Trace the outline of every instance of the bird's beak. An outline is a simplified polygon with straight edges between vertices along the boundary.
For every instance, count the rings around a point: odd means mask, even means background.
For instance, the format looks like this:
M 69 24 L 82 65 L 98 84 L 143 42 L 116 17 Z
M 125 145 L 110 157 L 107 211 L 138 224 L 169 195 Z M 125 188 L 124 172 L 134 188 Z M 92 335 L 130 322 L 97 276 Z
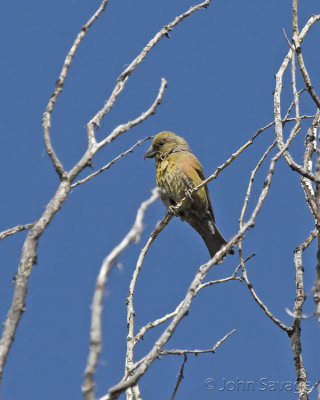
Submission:
M 156 152 L 152 147 L 151 145 L 145 154 L 144 157 L 144 159 L 149 158 L 154 158 L 156 156 Z

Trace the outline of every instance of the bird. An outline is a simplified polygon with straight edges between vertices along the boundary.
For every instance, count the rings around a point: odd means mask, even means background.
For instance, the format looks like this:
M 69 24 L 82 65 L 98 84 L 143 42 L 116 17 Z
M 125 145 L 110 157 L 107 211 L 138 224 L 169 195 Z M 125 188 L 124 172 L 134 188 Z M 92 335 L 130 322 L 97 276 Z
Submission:
M 202 167 L 199 161 L 192 152 L 186 140 L 172 132 L 168 131 L 164 131 L 157 134 L 154 138 L 150 147 L 145 154 L 143 158 L 155 158 L 156 172 L 156 183 L 160 190 L 160 195 L 161 199 L 168 211 L 173 213 L 180 217 L 182 221 L 187 221 L 202 237 L 212 258 L 221 247 L 227 243 L 215 224 L 215 219 L 208 189 L 206 185 L 201 188 L 197 191 L 191 194 L 190 191 L 201 183 L 205 179 Z M 188 197 L 177 214 L 173 207 L 177 205 L 186 195 Z M 232 248 L 229 253 L 234 254 Z

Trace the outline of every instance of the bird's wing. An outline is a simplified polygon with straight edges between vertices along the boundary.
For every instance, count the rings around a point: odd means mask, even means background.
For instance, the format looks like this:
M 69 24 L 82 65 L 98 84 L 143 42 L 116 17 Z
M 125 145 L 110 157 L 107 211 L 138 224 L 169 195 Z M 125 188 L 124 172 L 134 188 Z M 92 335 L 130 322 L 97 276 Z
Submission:
M 195 184 L 195 186 L 199 185 L 205 178 L 202 168 L 201 164 L 197 158 L 191 153 L 188 153 L 183 159 L 183 161 L 181 167 L 184 172 L 186 176 L 190 177 Z M 205 185 L 206 197 L 207 195 L 208 203 L 208 209 L 212 217 L 214 222 L 215 222 L 214 214 L 207 185 Z

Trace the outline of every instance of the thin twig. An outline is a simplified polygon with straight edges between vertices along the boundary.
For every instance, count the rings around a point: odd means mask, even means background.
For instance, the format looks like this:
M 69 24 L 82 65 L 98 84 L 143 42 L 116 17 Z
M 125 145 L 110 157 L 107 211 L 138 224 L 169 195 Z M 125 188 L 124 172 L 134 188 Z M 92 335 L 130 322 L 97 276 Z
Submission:
M 241 268 L 241 264 L 239 264 L 234 271 L 232 275 L 226 278 L 210 281 L 203 283 L 198 287 L 197 292 L 198 292 L 204 288 L 207 287 L 217 284 L 222 283 L 228 282 L 234 280 L 242 281 L 243 280 L 241 276 L 237 276 L 237 273 L 240 268 Z M 244 264 L 256 255 L 253 253 L 244 260 Z
M 79 180 L 71 185 L 71 189 L 86 182 L 94 178 L 94 177 L 108 169 L 115 163 L 123 157 L 130 153 L 132 153 L 135 148 L 140 145 L 147 140 L 149 140 L 154 137 L 153 136 L 149 136 L 145 138 L 140 140 L 126 151 L 120 154 L 115 158 L 97 171 L 87 176 L 86 178 Z
M 267 149 L 262 156 L 258 162 L 256 166 L 252 171 L 251 173 L 249 182 L 243 206 L 241 212 L 239 220 L 240 229 L 242 227 L 244 215 L 247 208 L 251 193 L 252 188 L 256 173 L 260 168 L 262 164 L 265 160 L 270 151 L 273 149 L 276 144 L 276 139 Z
M 107 144 L 118 137 L 123 133 L 129 130 L 134 126 L 138 125 L 149 117 L 154 114 L 158 106 L 162 103 L 162 99 L 165 89 L 167 85 L 167 81 L 162 77 L 158 93 L 154 101 L 150 107 L 144 112 L 139 116 L 133 120 L 127 122 L 127 123 L 118 125 L 106 138 L 102 140 L 98 143 L 95 143 L 88 147 L 87 151 L 85 153 L 79 161 L 68 173 L 68 179 L 72 182 L 85 167 L 91 164 L 91 160 L 98 151 Z
M 286 326 L 272 314 L 260 299 L 254 290 L 251 283 L 249 281 L 245 265 L 245 261 L 242 254 L 242 237 L 240 237 L 238 244 L 239 252 L 240 264 L 242 271 L 242 278 L 247 286 L 250 292 L 254 299 L 263 310 L 269 318 L 284 330 L 291 329 Z M 264 153 L 251 173 L 251 174 L 243 206 L 241 212 L 239 220 L 239 224 L 240 230 L 243 226 L 243 220 L 244 216 L 249 200 L 251 193 L 253 183 L 257 172 L 266 158 L 269 153 L 275 145 L 277 141 L 274 141 L 267 149 Z
M 162 356 L 167 355 L 175 355 L 192 354 L 199 355 L 197 354 L 211 353 L 215 353 L 216 351 L 227 338 L 233 334 L 236 330 L 237 329 L 234 329 L 228 333 L 211 348 L 209 349 L 201 350 L 197 349 L 193 350 L 188 349 L 184 350 L 177 349 L 167 350 L 161 350 L 158 354 Z
M 242 281 L 242 278 L 234 275 L 233 273 L 231 276 L 224 278 L 223 278 L 216 280 L 206 282 L 202 284 L 198 287 L 197 292 L 202 289 L 206 287 L 208 287 L 216 284 L 225 283 L 230 281 L 237 280 Z
M 16 234 L 15 233 L 30 229 L 31 228 L 33 227 L 34 223 L 30 223 L 28 224 L 22 225 L 18 225 L 12 228 L 10 228 L 4 231 L 0 232 L 0 240 L 2 240 L 6 237 L 12 235 Z
M 183 372 L 184 374 L 184 367 L 187 360 L 187 356 L 188 355 L 184 354 L 184 359 L 182 363 L 180 368 L 178 377 L 173 393 L 171 397 L 171 400 L 174 400 L 175 397 L 179 388 L 181 382 L 184 377 Z
M 81 29 L 76 38 L 64 61 L 62 69 L 58 78 L 53 92 L 50 97 L 50 98 L 43 115 L 43 122 L 44 140 L 47 152 L 52 162 L 54 167 L 60 178 L 66 175 L 63 166 L 61 162 L 57 156 L 53 148 L 51 141 L 50 133 L 51 121 L 51 115 L 57 99 L 60 93 L 62 92 L 66 77 L 74 56 L 77 50 L 88 30 L 104 10 L 109 0 L 103 0 L 99 7 L 93 15 Z M 94 140 L 94 137 L 88 137 L 89 141 Z
M 183 374 L 184 366 L 187 360 L 187 354 L 195 354 L 196 356 L 199 354 L 210 353 L 214 354 L 216 351 L 227 338 L 237 330 L 233 328 L 233 330 L 226 334 L 221 340 L 217 342 L 213 348 L 205 350 L 162 350 L 159 355 L 184 355 L 184 360 L 181 366 L 179 373 L 178 379 L 174 389 L 173 394 L 170 399 L 173 400 L 174 399 L 177 392 L 180 384 L 183 378 Z
M 189 10 L 183 13 L 177 17 L 171 22 L 162 28 L 149 42 L 142 50 L 139 54 L 130 64 L 120 75 L 117 80 L 117 82 L 109 98 L 99 112 L 89 121 L 88 126 L 89 131 L 93 129 L 100 126 L 100 121 L 108 112 L 112 107 L 117 97 L 123 89 L 129 77 L 136 68 L 143 60 L 151 50 L 164 36 L 168 36 L 170 31 L 176 26 L 183 20 L 198 10 L 202 8 L 206 8 L 210 4 L 210 0 L 207 0 L 197 5 L 190 7 Z
M 164 91 L 167 86 L 167 82 L 165 78 L 161 78 L 161 83 L 158 94 L 151 107 L 141 114 L 140 116 L 133 120 L 126 122 L 128 123 L 118 125 L 109 135 L 98 143 L 97 148 L 99 149 L 111 142 L 125 132 L 144 121 L 148 117 L 155 114 L 156 109 L 162 102 Z
M 314 383 L 308 391 L 307 393 L 308 395 L 312 393 L 312 391 L 320 385 L 320 379 Z
M 183 302 L 180 303 L 173 312 L 169 313 L 158 319 L 154 321 L 150 322 L 141 328 L 136 336 L 135 335 L 133 346 L 137 344 L 140 339 L 144 338 L 145 333 L 149 330 L 161 324 L 174 317 L 178 312 Z M 197 288 L 197 293 L 204 288 L 211 286 L 216 284 L 223 283 L 233 280 L 242 280 L 242 278 L 236 276 L 237 272 L 241 266 L 238 265 L 231 276 L 217 280 L 213 281 L 209 281 L 202 284 Z M 245 262 L 249 261 L 249 260 L 256 255 L 254 254 L 249 255 L 244 261 Z M 136 369 L 136 364 L 134 366 Z
M 313 87 L 303 59 L 301 45 L 300 47 L 301 40 L 299 35 L 298 22 L 298 12 L 297 10 L 298 0 L 293 0 L 292 14 L 293 26 L 293 42 L 301 74 L 305 83 L 307 89 L 311 97 L 316 104 L 319 110 L 320 108 L 320 100 L 315 91 Z
M 253 288 L 252 284 L 249 280 L 247 274 L 246 268 L 242 265 L 242 274 L 243 280 L 248 288 L 252 296 L 257 303 L 267 316 L 280 328 L 289 334 L 292 330 L 292 328 L 287 326 L 271 313 L 267 307 L 258 296 Z
M 251 282 L 249 281 L 246 268 L 244 262 L 242 254 L 242 238 L 240 238 L 238 243 L 239 251 L 239 255 L 241 266 L 243 279 L 249 290 L 252 296 L 259 306 L 272 321 L 283 330 L 288 333 L 292 332 L 292 328 L 287 326 L 281 322 L 278 318 L 273 315 L 259 297 L 255 291 Z M 250 195 L 255 175 L 265 159 L 267 155 L 274 145 L 274 142 L 265 152 L 257 164 L 254 170 L 252 171 L 248 187 L 243 206 L 239 220 L 240 230 L 243 226 L 243 219 Z M 287 141 L 283 146 L 281 151 L 274 158 L 281 153 L 284 153 L 295 136 L 295 132 L 293 129 Z
M 202 181 L 199 185 L 188 191 L 188 195 L 184 196 L 177 205 L 173 207 L 177 213 L 179 209 L 183 206 L 184 202 L 188 201 L 193 194 L 199 190 L 208 183 L 213 180 L 216 179 L 219 174 L 227 167 L 245 150 L 251 145 L 252 145 L 254 141 L 259 135 L 261 133 L 269 128 L 274 125 L 274 122 L 271 122 L 264 127 L 257 130 L 251 138 L 234 153 L 221 165 L 217 167 L 216 171 L 206 179 Z M 306 176 L 311 179 L 315 179 L 313 175 L 307 171 L 304 171 L 302 167 L 297 166 L 297 170 L 304 176 Z M 296 118 L 288 118 L 281 121 L 284 123 L 288 121 L 296 121 Z M 298 119 L 313 118 L 313 116 L 303 116 Z
M 293 100 L 288 108 L 287 112 L 284 118 L 284 121 L 288 121 L 289 119 L 290 114 L 293 107 L 295 103 L 294 100 Z M 298 91 L 298 95 L 299 95 L 305 91 L 306 91 L 306 88 L 304 88 Z M 291 118 L 291 120 L 296 120 L 296 118 Z M 302 117 L 299 118 L 302 119 L 303 115 Z M 308 116 L 303 116 L 306 117 Z
M 254 141 L 259 135 L 261 133 L 269 128 L 274 125 L 273 121 L 262 128 L 258 129 L 250 139 L 235 152 L 221 165 L 217 167 L 216 171 L 206 179 L 202 181 L 199 185 L 188 191 L 188 194 L 183 197 L 177 205 L 173 207 L 178 214 L 179 209 L 183 207 L 184 202 L 188 201 L 193 194 L 199 190 L 208 183 L 213 180 L 217 178 L 221 171 L 222 171 L 227 167 L 245 150 L 251 145 L 252 145 Z
M 137 344 L 140 339 L 144 338 L 145 333 L 149 330 L 165 322 L 175 316 L 178 312 L 182 304 L 183 303 L 180 303 L 173 312 L 169 313 L 162 317 L 157 319 L 157 320 L 150 322 L 141 328 L 136 336 L 135 335 L 134 342 L 134 346 Z

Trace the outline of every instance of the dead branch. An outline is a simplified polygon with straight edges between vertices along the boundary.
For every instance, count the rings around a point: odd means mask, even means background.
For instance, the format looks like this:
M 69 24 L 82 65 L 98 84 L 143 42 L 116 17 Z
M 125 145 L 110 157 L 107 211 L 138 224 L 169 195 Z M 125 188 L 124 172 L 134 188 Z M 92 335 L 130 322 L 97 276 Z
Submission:
M 118 245 L 113 249 L 103 262 L 98 276 L 94 293 L 92 304 L 92 313 L 90 335 L 90 349 L 87 364 L 84 375 L 85 376 L 82 389 L 86 400 L 90 400 L 94 399 L 94 374 L 100 353 L 102 340 L 101 335 L 101 321 L 103 294 L 108 277 L 115 264 L 116 260 L 123 251 L 128 247 L 130 243 L 139 241 L 143 230 L 143 221 L 146 210 L 150 205 L 158 199 L 159 193 L 157 189 L 153 189 L 151 197 L 142 203 L 137 212 L 135 221 L 131 229 Z

